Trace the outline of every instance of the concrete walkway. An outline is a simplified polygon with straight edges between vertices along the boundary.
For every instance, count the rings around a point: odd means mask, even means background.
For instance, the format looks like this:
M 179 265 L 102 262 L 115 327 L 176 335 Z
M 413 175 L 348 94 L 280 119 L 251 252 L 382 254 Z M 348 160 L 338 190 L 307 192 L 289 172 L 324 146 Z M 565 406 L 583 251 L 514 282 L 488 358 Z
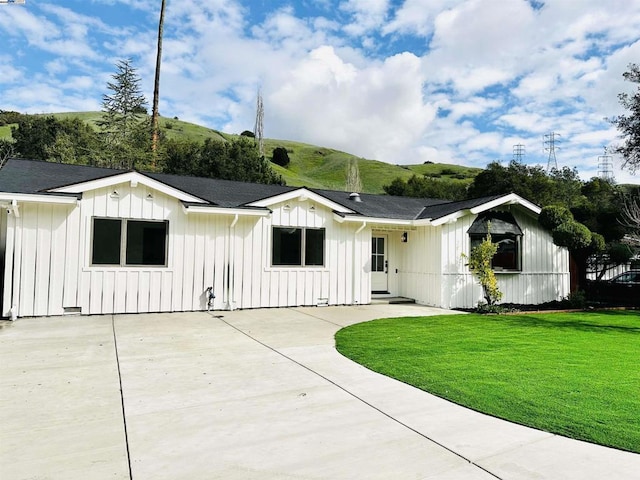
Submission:
M 565 438 L 505 422 L 465 409 L 354 364 L 334 351 L 333 335 L 343 326 L 380 317 L 430 315 L 444 311 L 413 305 L 373 305 L 369 306 L 254 310 L 227 312 L 24 319 L 13 323 L 0 321 L 0 478 L 9 480 L 34 479 L 155 479 L 437 479 L 441 480 L 530 479 L 640 479 L 640 456 Z

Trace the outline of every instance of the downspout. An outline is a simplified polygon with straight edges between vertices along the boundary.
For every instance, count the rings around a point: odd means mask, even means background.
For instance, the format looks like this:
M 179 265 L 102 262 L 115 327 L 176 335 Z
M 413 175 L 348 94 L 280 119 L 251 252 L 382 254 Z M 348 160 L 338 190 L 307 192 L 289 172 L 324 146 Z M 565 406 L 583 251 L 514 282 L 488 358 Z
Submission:
M 357 273 L 357 258 L 356 254 L 357 250 L 356 246 L 357 242 L 357 237 L 360 232 L 362 232 L 367 225 L 367 221 L 363 221 L 361 226 L 354 232 L 354 237 L 352 251 L 353 262 L 352 283 L 353 300 L 353 304 L 360 304 L 359 291 L 357 296 L 356 293 L 356 275 L 362 273 Z
M 20 283 L 16 281 L 15 237 L 18 226 L 17 221 L 19 217 L 19 213 L 17 201 L 14 198 L 7 207 L 7 224 L 3 227 L 6 229 L 5 252 L 5 269 L 3 273 L 5 277 L 4 282 L 3 302 L 9 299 L 9 305 L 3 305 L 3 310 L 7 311 L 8 306 L 8 313 L 11 321 L 16 321 L 18 317 L 19 290 L 18 289 Z M 11 252 L 7 252 L 6 244 L 9 240 L 9 233 L 11 233 Z M 7 267 L 10 263 L 10 281 L 7 283 Z M 11 229 L 8 228 L 11 221 Z M 10 253 L 10 258 L 7 254 Z
M 234 283 L 235 273 L 234 268 L 235 242 L 232 235 L 235 227 L 239 219 L 239 215 L 235 214 L 234 218 L 229 227 L 229 251 L 228 272 L 227 283 L 228 281 L 227 292 L 227 310 L 232 311 L 235 309 L 234 304 Z

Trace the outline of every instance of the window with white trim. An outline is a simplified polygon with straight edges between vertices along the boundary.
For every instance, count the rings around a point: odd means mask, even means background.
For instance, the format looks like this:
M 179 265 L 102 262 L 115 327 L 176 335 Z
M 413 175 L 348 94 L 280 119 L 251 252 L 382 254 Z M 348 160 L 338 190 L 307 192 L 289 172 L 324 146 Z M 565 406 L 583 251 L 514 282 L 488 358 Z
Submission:
M 93 217 L 91 265 L 147 266 L 167 266 L 168 221 L 158 221 L 106 218 Z
M 279 227 L 273 227 L 272 234 L 272 266 L 315 266 L 324 266 L 325 245 L 325 228 Z

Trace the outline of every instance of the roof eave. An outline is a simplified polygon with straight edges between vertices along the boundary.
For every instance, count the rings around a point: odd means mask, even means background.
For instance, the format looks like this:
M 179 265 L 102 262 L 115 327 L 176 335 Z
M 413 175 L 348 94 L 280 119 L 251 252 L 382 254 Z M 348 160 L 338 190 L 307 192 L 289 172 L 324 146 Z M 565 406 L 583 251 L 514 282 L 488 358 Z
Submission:
M 275 204 L 293 200 L 305 201 L 310 200 L 333 210 L 346 214 L 354 213 L 354 211 L 345 207 L 342 205 L 320 194 L 303 187 L 279 194 L 260 200 L 244 204 L 248 207 L 269 207 Z
M 366 222 L 370 225 L 390 225 L 407 226 L 428 225 L 424 223 L 418 224 L 416 221 L 408 219 L 395 219 L 376 217 L 372 217 L 360 215 L 340 215 L 340 213 L 334 211 L 334 220 L 340 223 L 359 223 Z
M 101 188 L 109 187 L 124 183 L 128 183 L 135 188 L 139 183 L 182 201 L 198 203 L 207 203 L 205 200 L 166 184 L 153 178 L 138 172 L 132 171 L 99 178 L 63 187 L 54 188 L 47 191 L 53 193 L 80 193 Z
M 81 197 L 81 194 L 73 193 L 75 194 L 68 194 L 58 195 L 46 193 L 38 194 L 17 193 L 5 192 L 0 192 L 0 202 L 10 202 L 14 201 L 19 202 L 33 203 L 50 204 L 64 204 L 71 205 L 76 204 Z
M 538 206 L 514 193 L 512 193 L 474 207 L 469 210 L 471 214 L 478 214 L 496 207 L 504 205 L 512 205 L 517 204 L 531 211 L 536 214 L 540 214 L 541 208 Z
M 187 214 L 193 213 L 219 215 L 232 215 L 258 217 L 267 217 L 272 213 L 270 209 L 264 208 L 223 207 L 212 205 L 201 205 L 183 202 L 183 211 Z

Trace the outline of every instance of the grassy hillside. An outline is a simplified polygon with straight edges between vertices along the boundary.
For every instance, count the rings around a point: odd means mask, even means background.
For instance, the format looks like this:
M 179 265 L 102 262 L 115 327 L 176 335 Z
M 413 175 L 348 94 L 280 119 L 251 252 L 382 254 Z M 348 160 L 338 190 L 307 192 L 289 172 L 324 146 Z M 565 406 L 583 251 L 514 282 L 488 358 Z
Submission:
M 357 157 L 345 152 L 293 141 L 272 139 L 265 139 L 265 155 L 270 158 L 275 147 L 283 147 L 287 149 L 291 163 L 285 168 L 272 164 L 273 168 L 282 176 L 288 185 L 341 190 L 345 189 L 346 170 L 349 160 Z M 358 162 L 364 193 L 383 193 L 383 186 L 398 177 L 407 179 L 416 174 L 436 178 L 451 179 L 469 184 L 480 169 L 444 164 L 406 165 L 400 166 L 374 160 L 358 158 Z M 237 136 L 176 119 L 161 117 L 158 123 L 167 138 L 188 140 L 201 142 L 208 138 L 223 141 Z M 59 119 L 77 117 L 94 126 L 101 116 L 101 112 L 70 112 L 52 114 Z M 10 137 L 10 126 L 1 126 L 0 131 L 0 138 Z

